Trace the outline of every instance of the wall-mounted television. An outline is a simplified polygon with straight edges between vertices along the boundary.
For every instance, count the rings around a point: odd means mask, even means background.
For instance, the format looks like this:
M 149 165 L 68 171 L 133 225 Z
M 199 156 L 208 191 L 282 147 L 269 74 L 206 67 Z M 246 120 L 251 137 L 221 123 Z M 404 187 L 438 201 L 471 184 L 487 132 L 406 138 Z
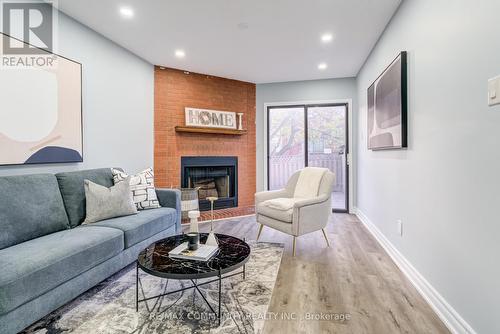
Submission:
M 393 149 L 399 149 L 408 147 L 407 137 L 407 53 L 403 50 L 391 63 L 373 83 L 367 90 L 367 131 L 368 149 L 372 150 Z

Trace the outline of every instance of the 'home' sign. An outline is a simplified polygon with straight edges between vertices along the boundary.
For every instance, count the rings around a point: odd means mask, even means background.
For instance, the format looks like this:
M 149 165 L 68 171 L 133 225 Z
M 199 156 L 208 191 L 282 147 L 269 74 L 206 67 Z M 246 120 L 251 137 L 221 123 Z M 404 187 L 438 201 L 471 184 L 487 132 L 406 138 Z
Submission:
M 186 107 L 185 110 L 185 120 L 186 126 L 203 127 L 218 128 L 235 129 L 237 128 L 236 113 L 234 112 L 221 111 L 201 109 Z

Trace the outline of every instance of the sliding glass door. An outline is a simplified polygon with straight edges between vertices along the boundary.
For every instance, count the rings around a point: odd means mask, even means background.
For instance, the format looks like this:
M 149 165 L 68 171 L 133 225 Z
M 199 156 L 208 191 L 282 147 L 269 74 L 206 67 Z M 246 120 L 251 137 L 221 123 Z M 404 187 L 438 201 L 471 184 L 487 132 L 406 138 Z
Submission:
M 308 154 L 307 158 L 308 166 L 323 167 L 330 169 L 335 175 L 335 182 L 332 195 L 332 209 L 340 211 L 347 211 L 348 207 L 347 168 L 347 105 L 332 105 L 330 106 L 307 106 L 306 109 L 308 124 L 307 138 L 308 148 Z
M 347 104 L 325 104 L 318 105 L 276 106 L 268 107 L 267 113 L 268 121 L 268 186 L 269 190 L 281 189 L 285 186 L 288 179 L 294 172 L 306 166 L 324 167 L 330 169 L 336 176 L 332 197 L 332 207 L 333 211 L 348 212 L 348 167 L 347 156 L 348 152 L 347 131 Z
M 305 128 L 304 107 L 300 106 L 296 107 L 274 107 L 269 110 L 268 126 L 269 130 L 268 135 L 268 186 L 270 190 L 283 189 L 291 175 L 296 171 L 305 167 L 305 155 L 306 151 L 305 138 Z

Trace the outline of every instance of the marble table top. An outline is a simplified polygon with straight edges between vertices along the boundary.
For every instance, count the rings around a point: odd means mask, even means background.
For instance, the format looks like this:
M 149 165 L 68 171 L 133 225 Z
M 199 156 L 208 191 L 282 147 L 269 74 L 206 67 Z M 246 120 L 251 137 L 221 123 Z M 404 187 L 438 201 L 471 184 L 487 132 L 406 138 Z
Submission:
M 215 234 L 220 246 L 216 254 L 207 261 L 199 261 L 169 258 L 168 252 L 187 240 L 187 235 L 177 235 L 160 240 L 150 245 L 139 254 L 138 259 L 139 268 L 152 275 L 160 277 L 178 279 L 196 279 L 216 276 L 227 273 L 236 269 L 242 266 L 248 261 L 250 253 L 250 248 L 248 244 L 242 240 L 234 237 L 222 234 Z M 205 243 L 209 233 L 200 233 L 200 244 Z

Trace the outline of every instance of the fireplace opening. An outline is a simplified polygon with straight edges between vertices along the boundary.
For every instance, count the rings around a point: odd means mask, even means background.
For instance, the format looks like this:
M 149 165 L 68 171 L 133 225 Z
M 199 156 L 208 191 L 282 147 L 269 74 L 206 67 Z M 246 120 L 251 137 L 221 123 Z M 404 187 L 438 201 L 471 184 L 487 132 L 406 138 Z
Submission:
M 231 175 L 230 167 L 195 167 L 191 168 L 188 168 L 188 188 L 199 188 L 199 199 L 203 200 L 209 197 L 227 198 L 232 196 L 230 189 L 230 173 Z
M 234 207 L 238 207 L 237 194 L 237 157 L 181 157 L 181 186 L 187 188 L 199 188 L 198 194 L 199 198 L 199 206 L 201 211 L 205 211 L 210 210 L 210 203 L 206 197 L 216 197 L 219 199 L 214 202 L 214 209 L 218 209 Z

